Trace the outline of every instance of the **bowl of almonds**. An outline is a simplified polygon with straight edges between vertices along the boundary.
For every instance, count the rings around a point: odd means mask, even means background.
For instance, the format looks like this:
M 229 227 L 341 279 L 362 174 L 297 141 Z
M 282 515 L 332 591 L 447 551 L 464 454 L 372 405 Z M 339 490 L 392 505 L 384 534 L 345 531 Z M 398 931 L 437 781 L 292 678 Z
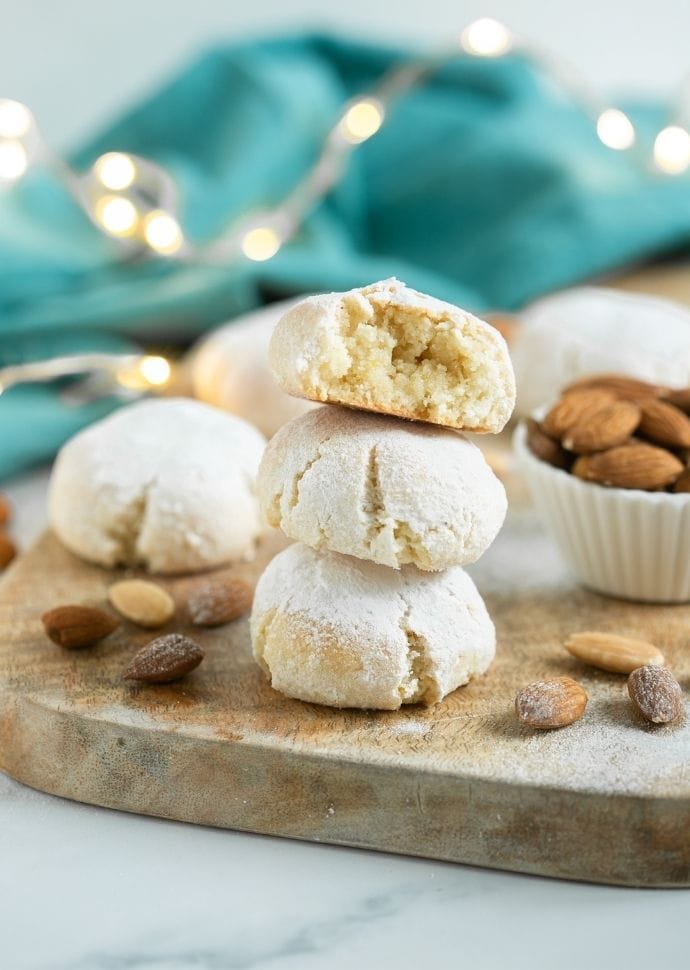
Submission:
M 518 426 L 514 440 L 517 457 L 539 511 L 570 568 L 584 585 L 608 595 L 650 602 L 690 602 L 690 389 L 673 390 L 621 375 L 605 374 L 584 378 L 564 388 L 555 404 L 537 410 L 530 419 Z

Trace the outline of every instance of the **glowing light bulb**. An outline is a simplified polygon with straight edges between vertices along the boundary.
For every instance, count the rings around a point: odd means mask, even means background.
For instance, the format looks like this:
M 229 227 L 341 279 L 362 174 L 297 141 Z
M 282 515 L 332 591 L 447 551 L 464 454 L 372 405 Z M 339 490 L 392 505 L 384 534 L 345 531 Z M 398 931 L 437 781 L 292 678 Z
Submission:
M 385 112 L 382 104 L 374 99 L 363 99 L 350 106 L 345 113 L 339 124 L 339 129 L 344 139 L 353 144 L 358 144 L 370 138 L 380 129 L 385 117 Z
M 596 127 L 598 136 L 604 145 L 614 150 L 625 150 L 631 147 L 635 141 L 635 130 L 630 120 L 625 113 L 617 109 L 610 108 L 603 111 L 597 120 Z
M 19 139 L 26 135 L 33 123 L 33 116 L 27 107 L 19 102 L 7 99 L 0 99 L 0 136 L 4 138 Z
M 129 187 L 134 181 L 136 177 L 136 167 L 130 156 L 117 152 L 109 152 L 98 158 L 93 166 L 96 176 L 105 187 L 113 191 L 121 191 Z
M 95 203 L 95 217 L 106 232 L 115 236 L 125 237 L 134 234 L 138 221 L 138 213 L 132 202 L 128 199 L 115 196 L 104 196 Z
M 153 356 L 145 356 L 139 363 L 138 370 L 145 382 L 153 386 L 159 387 L 166 384 L 169 380 L 171 375 L 171 368 L 170 364 L 164 357 L 151 355 Z
M 269 226 L 263 226 L 249 230 L 244 236 L 241 242 L 242 251 L 247 258 L 256 261 L 264 261 L 269 259 L 277 253 L 281 245 L 281 238 L 276 230 Z
M 512 34 L 506 26 L 495 19 L 486 17 L 478 19 L 466 27 L 461 36 L 461 44 L 466 52 L 476 56 L 491 57 L 498 57 L 505 53 L 512 45 Z
M 174 217 L 162 210 L 153 210 L 144 218 L 144 237 L 149 246 L 157 252 L 164 255 L 171 255 L 179 251 L 183 245 L 184 239 L 180 225 Z
M 13 140 L 0 141 L 0 180 L 5 180 L 9 182 L 15 181 L 22 177 L 26 171 L 28 166 L 28 156 L 26 151 L 21 142 Z
M 676 126 L 668 126 L 657 134 L 654 144 L 654 159 L 658 168 L 669 174 L 678 174 L 684 172 L 690 165 L 690 133 L 682 127 Z

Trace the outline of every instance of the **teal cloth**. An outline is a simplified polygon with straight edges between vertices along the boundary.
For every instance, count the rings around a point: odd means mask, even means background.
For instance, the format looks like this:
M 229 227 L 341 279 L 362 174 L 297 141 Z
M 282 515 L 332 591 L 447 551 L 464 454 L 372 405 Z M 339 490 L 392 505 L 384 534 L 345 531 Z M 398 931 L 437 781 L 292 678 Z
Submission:
M 306 291 L 348 288 L 393 274 L 422 290 L 472 308 L 515 308 L 543 293 L 687 243 L 690 238 L 690 181 L 655 175 L 638 155 L 605 149 L 584 111 L 526 60 L 517 55 L 496 59 L 457 58 L 394 106 L 380 134 L 356 150 L 340 183 L 305 223 L 297 238 L 268 263 L 241 262 L 223 268 L 182 265 L 160 260 L 123 264 L 113 243 L 99 234 L 59 187 L 38 169 L 0 198 L 0 364 L 76 349 L 124 348 L 133 342 L 181 343 L 208 328 L 268 300 Z M 153 158 L 169 169 L 181 191 L 181 223 L 195 242 L 211 239 L 232 219 L 278 203 L 316 157 L 324 136 L 348 98 L 370 88 L 385 71 L 411 53 L 317 34 L 236 43 L 209 51 L 163 88 L 73 154 L 74 165 L 85 168 L 103 151 L 118 149 Z M 0 477 L 50 456 L 67 436 L 114 404 L 112 400 L 78 408 L 63 402 L 59 387 L 23 388 L 0 396 Z M 652 107 L 634 116 L 648 134 L 661 114 Z

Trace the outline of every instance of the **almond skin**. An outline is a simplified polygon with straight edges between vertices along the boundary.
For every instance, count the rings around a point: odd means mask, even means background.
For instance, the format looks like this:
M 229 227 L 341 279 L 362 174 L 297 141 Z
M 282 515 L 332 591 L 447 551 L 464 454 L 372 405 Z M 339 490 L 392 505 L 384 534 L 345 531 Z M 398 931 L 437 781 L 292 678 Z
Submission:
M 120 614 L 143 628 L 154 629 L 162 626 L 171 619 L 175 611 L 174 601 L 168 592 L 156 584 L 146 580 L 132 579 L 119 581 L 111 586 L 108 591 L 108 598 L 111 604 Z
M 118 621 L 109 614 L 100 609 L 78 605 L 65 605 L 48 611 L 42 615 L 41 619 L 46 633 L 53 642 L 67 649 L 80 649 L 92 646 L 112 633 L 119 625 Z
M 630 438 L 637 428 L 641 419 L 641 410 L 639 404 L 626 400 L 619 400 L 603 407 L 571 426 L 562 438 L 562 444 L 564 448 L 579 454 L 601 451 L 623 444 Z
M 687 414 L 690 414 L 690 387 L 685 389 L 665 391 L 662 395 L 662 399 L 678 408 Z
M 657 444 L 671 448 L 690 448 L 690 417 L 672 404 L 656 400 L 651 400 L 641 403 L 641 418 L 639 428 L 640 434 Z
M 656 724 L 665 724 L 676 720 L 684 713 L 684 702 L 681 688 L 671 672 L 667 667 L 655 664 L 643 666 L 632 671 L 628 679 L 628 691 L 632 705 L 643 718 Z
M 10 520 L 12 516 L 12 510 L 8 499 L 4 494 L 0 493 L 0 526 L 6 525 Z
M 563 447 L 555 440 L 544 434 L 536 420 L 529 418 L 526 423 L 527 431 L 527 440 L 530 451 L 539 459 L 557 468 L 568 469 L 570 459 Z
M 609 672 L 622 673 L 629 673 L 641 666 L 652 664 L 664 664 L 664 657 L 660 650 L 651 643 L 610 633 L 594 631 L 587 631 L 571 635 L 565 644 L 565 648 L 570 654 L 587 664 Z
M 582 717 L 587 704 L 588 698 L 584 688 L 576 681 L 568 677 L 559 677 L 550 680 L 532 683 L 521 689 L 515 699 L 515 709 L 518 720 L 527 726 L 539 729 L 552 729 L 567 726 Z
M 684 466 L 677 457 L 666 450 L 636 440 L 605 451 L 579 457 L 572 468 L 573 474 L 584 480 L 606 486 L 653 491 L 665 488 L 673 483 L 682 473 Z
M 125 678 L 146 683 L 167 683 L 180 679 L 200 664 L 204 657 L 204 650 L 193 640 L 178 633 L 163 635 L 148 643 L 134 655 L 124 673 Z
M 604 373 L 583 378 L 572 383 L 565 388 L 564 393 L 589 388 L 596 388 L 610 390 L 619 398 L 636 402 L 645 399 L 654 398 L 666 393 L 666 389 L 639 379 L 617 374 Z
M 690 492 L 690 468 L 686 467 L 674 484 L 673 487 L 673 492 L 678 493 L 686 493 Z
M 561 398 L 550 410 L 541 422 L 541 430 L 550 437 L 560 440 L 571 427 L 584 423 L 595 413 L 602 408 L 616 401 L 616 397 L 611 391 L 600 388 L 584 388 L 571 391 L 565 394 Z
M 198 626 L 211 627 L 226 624 L 233 621 L 248 612 L 252 605 L 253 595 L 252 588 L 245 581 L 235 578 L 202 581 L 193 588 L 188 597 L 188 609 L 192 623 Z
M 16 546 L 7 534 L 1 531 L 0 532 L 0 570 L 4 570 L 16 556 L 17 552 Z

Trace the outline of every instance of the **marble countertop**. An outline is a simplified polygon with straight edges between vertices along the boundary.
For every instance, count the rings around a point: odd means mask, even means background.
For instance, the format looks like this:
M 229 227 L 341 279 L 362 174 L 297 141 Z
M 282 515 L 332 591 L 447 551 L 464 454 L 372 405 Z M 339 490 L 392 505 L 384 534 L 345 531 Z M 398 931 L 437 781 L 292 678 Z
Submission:
M 491 970 L 556 967 L 560 970 L 656 967 L 673 970 L 687 967 L 690 891 L 622 889 L 579 884 L 200 827 L 124 814 L 74 803 L 33 791 L 0 774 L 0 966 L 5 970 L 324 970 L 419 967 L 421 960 Z M 45 472 L 18 479 L 6 489 L 16 507 L 13 531 L 24 547 L 44 528 Z

